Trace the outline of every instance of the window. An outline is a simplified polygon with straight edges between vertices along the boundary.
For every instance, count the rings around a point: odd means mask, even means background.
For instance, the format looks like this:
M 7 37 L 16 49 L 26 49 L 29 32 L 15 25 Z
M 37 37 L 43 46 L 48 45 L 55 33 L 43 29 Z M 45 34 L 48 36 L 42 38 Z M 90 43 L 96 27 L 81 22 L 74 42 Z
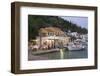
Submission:
M 48 32 L 49 37 L 50 36 L 53 36 L 55 34 L 52 32 Z

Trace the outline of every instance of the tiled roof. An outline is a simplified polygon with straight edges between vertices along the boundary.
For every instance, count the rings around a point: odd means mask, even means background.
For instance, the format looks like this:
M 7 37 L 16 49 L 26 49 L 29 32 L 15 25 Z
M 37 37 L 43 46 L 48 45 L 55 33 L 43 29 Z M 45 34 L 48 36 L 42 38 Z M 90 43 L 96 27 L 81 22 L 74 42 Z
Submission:
M 45 28 L 41 28 L 40 31 L 43 32 L 58 32 L 62 33 L 64 32 L 60 29 L 56 27 L 47 27 Z
M 49 34 L 47 33 L 52 32 L 56 35 L 61 35 L 66 36 L 66 35 L 60 28 L 56 27 L 44 27 L 46 28 L 42 28 L 38 31 L 41 33 Z

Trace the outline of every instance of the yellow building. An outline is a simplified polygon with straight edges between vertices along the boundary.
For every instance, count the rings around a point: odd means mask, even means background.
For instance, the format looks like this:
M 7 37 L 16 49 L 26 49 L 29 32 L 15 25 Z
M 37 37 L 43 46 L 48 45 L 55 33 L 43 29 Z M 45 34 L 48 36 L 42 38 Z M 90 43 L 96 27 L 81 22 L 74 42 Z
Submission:
M 69 38 L 60 28 L 54 27 L 46 27 L 44 28 L 40 28 L 39 32 L 39 36 L 37 38 L 37 43 L 40 47 L 41 48 L 55 48 L 63 46 L 61 47 L 63 47 L 67 45 L 70 40 L 70 36 Z

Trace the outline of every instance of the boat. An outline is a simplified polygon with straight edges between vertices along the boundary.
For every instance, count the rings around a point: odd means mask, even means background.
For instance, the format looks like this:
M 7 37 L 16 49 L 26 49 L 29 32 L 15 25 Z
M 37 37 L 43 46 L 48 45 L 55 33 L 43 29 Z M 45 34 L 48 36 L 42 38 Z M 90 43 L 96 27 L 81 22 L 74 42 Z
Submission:
M 69 43 L 67 47 L 69 51 L 70 50 L 73 51 L 74 50 L 79 51 L 77 50 L 81 50 L 85 48 L 82 44 L 74 43 Z
M 88 47 L 88 41 L 87 41 L 83 39 L 78 39 L 73 42 L 76 43 L 83 45 L 81 46 L 85 46 L 83 47 L 86 48 Z

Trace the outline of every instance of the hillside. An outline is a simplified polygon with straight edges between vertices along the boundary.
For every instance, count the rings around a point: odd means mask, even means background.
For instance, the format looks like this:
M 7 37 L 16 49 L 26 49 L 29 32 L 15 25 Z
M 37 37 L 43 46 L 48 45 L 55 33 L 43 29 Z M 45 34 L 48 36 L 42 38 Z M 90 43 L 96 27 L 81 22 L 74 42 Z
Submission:
M 86 28 L 81 28 L 83 27 L 78 26 L 75 24 L 73 24 L 73 23 L 63 19 L 61 17 L 55 16 L 46 16 L 32 15 L 28 15 L 28 39 L 30 40 L 31 39 L 35 39 L 36 36 L 38 36 L 38 30 L 42 27 L 50 27 L 48 26 L 58 27 L 62 29 L 63 31 L 68 32 L 69 29 L 71 32 L 77 32 L 82 34 L 86 34 L 88 32 Z

